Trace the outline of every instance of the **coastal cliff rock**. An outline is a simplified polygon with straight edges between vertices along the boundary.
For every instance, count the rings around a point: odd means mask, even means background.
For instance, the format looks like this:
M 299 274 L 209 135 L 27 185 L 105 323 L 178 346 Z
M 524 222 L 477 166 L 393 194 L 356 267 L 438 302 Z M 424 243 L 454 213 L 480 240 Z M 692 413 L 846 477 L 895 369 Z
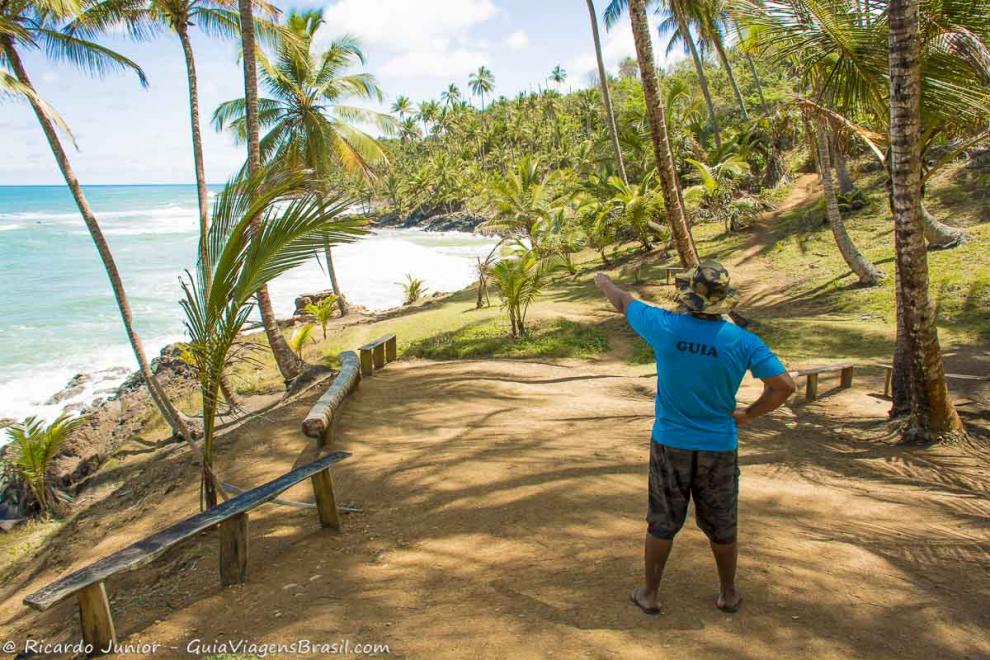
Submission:
M 464 210 L 438 214 L 430 214 L 415 212 L 407 216 L 401 216 L 394 214 L 385 214 L 375 219 L 375 224 L 381 226 L 403 228 L 415 228 L 433 232 L 452 231 L 477 232 L 479 226 L 488 219 L 483 215 Z

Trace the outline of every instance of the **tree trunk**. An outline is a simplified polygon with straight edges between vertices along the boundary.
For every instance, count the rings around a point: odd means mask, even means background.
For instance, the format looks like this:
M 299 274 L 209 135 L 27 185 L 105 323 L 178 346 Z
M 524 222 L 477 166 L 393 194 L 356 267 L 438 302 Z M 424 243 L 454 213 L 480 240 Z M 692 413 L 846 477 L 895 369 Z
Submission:
M 837 177 L 839 192 L 845 196 L 855 191 L 855 186 L 852 180 L 848 169 L 846 157 L 841 149 L 837 139 L 832 139 L 830 153 L 832 158 Z
M 927 255 L 921 218 L 921 162 L 920 67 L 919 0 L 891 0 L 888 6 L 889 36 L 891 177 L 895 230 L 895 263 L 899 271 L 900 301 L 898 312 L 903 318 L 904 337 L 910 358 L 910 374 L 912 401 L 910 422 L 905 429 L 904 440 L 930 442 L 963 433 L 963 426 L 949 395 L 935 321 L 934 307 L 929 298 Z
M 191 441 L 192 435 L 181 413 L 174 406 L 162 389 L 151 369 L 144 350 L 143 344 L 133 327 L 133 320 L 128 298 L 119 272 L 111 251 L 100 226 L 76 177 L 54 126 L 44 108 L 39 105 L 36 94 L 27 98 L 45 135 L 55 159 L 70 190 L 107 273 L 127 337 L 150 395 L 165 420 L 176 435 Z M 34 87 L 18 53 L 9 41 L 3 41 L 3 49 L 14 73 L 21 84 L 34 92 Z
M 685 24 L 679 26 L 679 30 L 688 45 L 699 81 L 704 100 L 709 113 L 710 123 L 714 136 L 716 147 L 720 149 L 722 145 L 720 132 L 716 112 L 710 92 L 706 75 L 704 71 L 704 66 L 696 45 L 690 33 L 689 25 Z
M 942 223 L 932 216 L 922 200 L 920 207 L 920 211 L 925 239 L 930 249 L 944 249 L 956 247 L 966 242 L 966 233 L 962 230 Z
M 612 147 L 621 179 L 628 184 L 628 180 L 619 143 L 616 124 L 608 87 L 608 80 L 603 58 L 596 14 L 593 0 L 586 0 L 589 13 L 597 63 L 601 90 L 606 113 L 606 119 L 609 128 Z
M 716 34 L 716 38 L 713 40 L 716 51 L 726 71 L 729 81 L 741 110 L 744 119 L 748 119 L 748 112 L 745 101 L 742 95 L 736 80 L 727 56 L 724 49 L 724 46 L 720 37 Z
M 209 222 L 208 193 L 206 181 L 199 108 L 198 85 L 193 52 L 187 28 L 183 23 L 176 27 L 183 50 L 187 71 L 191 132 L 199 214 L 200 244 L 200 259 L 205 263 L 207 259 L 207 235 Z M 211 269 L 207 268 L 204 271 L 209 278 Z
M 752 58 L 748 53 L 744 53 L 745 59 L 746 59 L 755 83 L 760 99 L 761 108 L 764 113 L 766 112 L 768 108 L 761 81 L 754 62 Z
M 840 252 L 853 273 L 858 277 L 861 284 L 868 285 L 876 285 L 883 276 L 882 272 L 862 255 L 849 236 L 843 222 L 834 185 L 832 178 L 828 134 L 822 123 L 817 122 L 817 148 L 821 179 L 825 202 L 827 219 Z
M 910 373 L 910 363 L 911 359 L 907 333 L 904 324 L 903 314 L 896 313 L 896 332 L 895 347 L 892 365 L 893 369 L 891 386 L 892 404 L 888 414 L 891 418 L 903 417 L 910 414 L 912 397 Z M 895 268 L 895 309 L 900 310 L 903 306 L 899 270 Z M 891 199 L 891 209 L 894 201 Z
M 332 257 L 331 247 L 329 243 L 324 243 L 324 253 L 329 277 L 331 281 L 331 285 L 334 293 L 337 297 L 337 305 L 341 318 L 347 314 L 347 305 L 343 293 L 341 292 Z
M 644 0 L 629 0 L 628 6 L 646 104 L 648 112 L 655 158 L 663 190 L 664 202 L 671 231 L 682 265 L 688 267 L 697 265 L 699 261 L 696 249 L 684 211 L 676 169 L 668 138 L 665 110 L 660 94 L 645 7 Z
M 261 167 L 256 60 L 256 52 L 252 0 L 238 0 L 238 5 L 241 33 L 246 110 L 245 114 L 248 152 L 247 164 L 249 174 L 254 175 L 260 171 Z M 277 324 L 267 286 L 263 285 L 258 291 L 256 296 L 265 332 L 277 366 L 283 378 L 287 383 L 298 377 L 301 371 L 301 364 L 288 345 Z M 256 218 L 253 227 L 254 236 L 260 234 L 260 218 Z

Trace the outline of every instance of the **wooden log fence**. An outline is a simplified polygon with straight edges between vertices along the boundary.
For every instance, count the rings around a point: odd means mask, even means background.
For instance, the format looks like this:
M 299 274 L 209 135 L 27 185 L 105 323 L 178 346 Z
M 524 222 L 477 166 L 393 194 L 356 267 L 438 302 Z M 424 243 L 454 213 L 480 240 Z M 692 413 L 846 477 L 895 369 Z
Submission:
M 328 390 L 317 401 L 311 409 L 302 423 L 302 432 L 308 437 L 316 439 L 321 446 L 329 444 L 332 440 L 333 429 L 343 403 L 347 396 L 358 387 L 361 376 L 361 372 L 357 355 L 352 351 L 345 351 L 340 354 L 341 369 Z

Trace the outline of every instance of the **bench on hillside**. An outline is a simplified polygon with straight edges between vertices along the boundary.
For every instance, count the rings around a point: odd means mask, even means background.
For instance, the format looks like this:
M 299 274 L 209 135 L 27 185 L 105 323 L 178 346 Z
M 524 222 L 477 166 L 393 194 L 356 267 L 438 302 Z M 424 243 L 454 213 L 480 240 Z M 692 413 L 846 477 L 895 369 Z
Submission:
M 684 271 L 688 270 L 687 268 L 678 266 L 669 266 L 661 268 L 661 270 L 664 274 L 665 280 L 665 285 L 670 285 L 673 283 L 672 278 L 677 274 Z
M 375 370 L 383 368 L 387 362 L 393 362 L 397 357 L 396 334 L 387 334 L 362 346 L 358 349 L 360 356 L 360 369 L 362 377 L 371 376 Z
M 117 643 L 116 634 L 105 586 L 106 579 L 120 573 L 132 570 L 151 562 L 173 546 L 208 529 L 219 526 L 219 569 L 221 585 L 225 586 L 243 582 L 246 576 L 247 560 L 247 533 L 248 511 L 272 500 L 289 488 L 309 478 L 312 484 L 321 526 L 339 530 L 340 522 L 334 496 L 330 471 L 333 465 L 348 457 L 350 453 L 337 451 L 289 472 L 263 485 L 232 498 L 215 507 L 188 518 L 59 579 L 25 598 L 23 602 L 35 610 L 44 611 L 72 595 L 77 595 L 83 639 L 94 650 L 89 655 L 101 655 Z
M 840 388 L 844 389 L 852 386 L 854 367 L 853 363 L 839 363 L 841 364 L 828 365 L 794 370 L 789 372 L 792 378 L 797 378 L 803 376 L 807 378 L 805 399 L 808 401 L 813 401 L 817 399 L 818 393 L 818 386 L 819 376 L 823 374 L 829 374 L 838 372 L 840 376 Z
M 885 371 L 883 397 L 890 397 L 892 392 L 893 365 L 881 365 Z M 986 376 L 973 375 L 969 374 L 960 374 L 944 373 L 945 377 L 949 379 L 968 380 L 975 381 L 990 382 L 990 375 Z

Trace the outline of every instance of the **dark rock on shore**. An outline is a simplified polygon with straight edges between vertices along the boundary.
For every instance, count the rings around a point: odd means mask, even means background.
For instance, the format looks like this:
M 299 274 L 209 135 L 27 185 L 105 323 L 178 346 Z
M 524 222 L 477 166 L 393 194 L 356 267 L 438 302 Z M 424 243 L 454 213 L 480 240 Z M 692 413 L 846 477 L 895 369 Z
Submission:
M 374 223 L 379 226 L 406 228 L 415 228 L 427 231 L 454 231 L 475 232 L 488 218 L 479 214 L 464 210 L 446 213 L 434 214 L 428 214 L 416 212 L 407 216 L 401 216 L 394 214 L 385 214 L 374 219 Z

